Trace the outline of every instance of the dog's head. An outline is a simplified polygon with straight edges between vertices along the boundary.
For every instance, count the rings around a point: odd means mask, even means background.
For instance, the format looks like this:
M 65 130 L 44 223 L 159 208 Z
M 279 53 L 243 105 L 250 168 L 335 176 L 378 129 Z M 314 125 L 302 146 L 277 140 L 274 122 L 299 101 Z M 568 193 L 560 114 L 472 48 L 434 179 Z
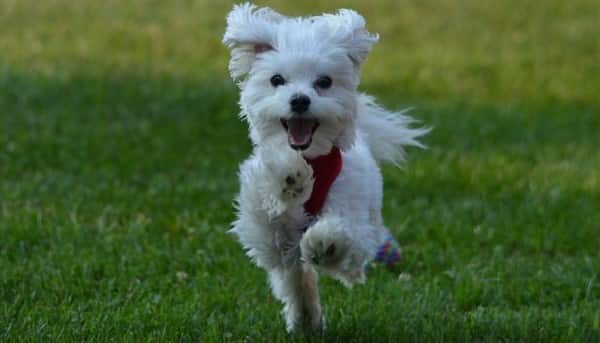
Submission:
M 287 146 L 302 151 L 305 156 L 314 157 L 328 153 L 334 145 L 342 149 L 347 149 L 353 145 L 355 134 L 356 104 L 360 65 L 364 62 L 371 47 L 379 38 L 365 30 L 365 18 L 351 10 L 341 10 L 336 13 L 304 18 L 292 18 L 286 17 L 268 8 L 260 8 L 247 3 L 233 7 L 227 18 L 227 27 L 223 41 L 231 50 L 231 59 L 229 65 L 231 76 L 238 81 L 241 89 L 241 114 L 249 123 L 251 140 L 258 145 Z

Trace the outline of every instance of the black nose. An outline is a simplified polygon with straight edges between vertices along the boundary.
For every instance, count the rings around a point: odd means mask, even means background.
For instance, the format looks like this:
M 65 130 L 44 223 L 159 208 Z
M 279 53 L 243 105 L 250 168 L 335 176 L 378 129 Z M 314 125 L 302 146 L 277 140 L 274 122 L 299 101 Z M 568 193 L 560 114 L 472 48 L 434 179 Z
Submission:
M 301 94 L 296 94 L 292 96 L 290 103 L 292 112 L 299 114 L 301 114 L 307 111 L 311 102 L 309 97 L 305 95 Z

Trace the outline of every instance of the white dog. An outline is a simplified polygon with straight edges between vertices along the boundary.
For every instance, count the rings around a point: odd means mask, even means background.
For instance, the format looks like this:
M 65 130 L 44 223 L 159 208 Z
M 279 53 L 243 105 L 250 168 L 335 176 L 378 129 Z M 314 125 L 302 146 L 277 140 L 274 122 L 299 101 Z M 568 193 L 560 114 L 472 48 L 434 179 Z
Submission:
M 391 113 L 375 104 L 371 97 L 357 93 L 360 67 L 378 37 L 365 29 L 365 19 L 355 11 L 343 9 L 334 14 L 300 18 L 285 17 L 269 8 L 258 8 L 250 3 L 234 6 L 227 18 L 227 26 L 223 41 L 231 50 L 230 72 L 241 88 L 241 117 L 248 121 L 254 152 L 241 166 L 239 174 L 241 187 L 237 200 L 238 217 L 232 229 L 253 261 L 268 272 L 273 294 L 285 304 L 283 312 L 289 332 L 301 327 L 324 329 L 324 319 L 320 305 L 316 270 L 320 270 L 349 286 L 365 279 L 365 266 L 373 257 L 386 232 L 381 217 L 382 195 L 382 177 L 376 161 L 402 162 L 405 145 L 422 147 L 417 138 L 427 133 L 427 129 L 410 128 L 411 119 L 399 113 Z

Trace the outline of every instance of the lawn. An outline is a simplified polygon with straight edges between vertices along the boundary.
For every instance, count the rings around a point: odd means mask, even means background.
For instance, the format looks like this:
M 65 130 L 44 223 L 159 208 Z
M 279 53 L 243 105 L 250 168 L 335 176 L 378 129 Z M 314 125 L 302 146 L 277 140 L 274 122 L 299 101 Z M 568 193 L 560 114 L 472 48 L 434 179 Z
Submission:
M 0 341 L 286 341 L 279 305 L 270 295 L 264 272 L 252 265 L 227 230 L 235 215 L 231 204 L 237 189 L 236 168 L 251 149 L 245 125 L 237 119 L 237 91 L 227 72 L 228 52 L 220 43 L 230 3 L 204 0 L 142 1 L 1 0 L 0 5 Z M 364 67 L 361 87 L 390 108 L 414 107 L 411 114 L 435 129 L 425 140 L 429 150 L 410 150 L 405 168 L 385 167 L 385 220 L 405 249 L 402 276 L 376 269 L 367 284 L 350 291 L 328 278 L 322 278 L 322 296 L 329 325 L 323 341 L 455 341 L 600 342 L 600 20 L 600 8 L 595 0 L 501 1 L 287 1 L 279 0 L 267 4 L 287 14 L 307 15 L 349 6 L 364 14 L 370 30 L 382 36 Z

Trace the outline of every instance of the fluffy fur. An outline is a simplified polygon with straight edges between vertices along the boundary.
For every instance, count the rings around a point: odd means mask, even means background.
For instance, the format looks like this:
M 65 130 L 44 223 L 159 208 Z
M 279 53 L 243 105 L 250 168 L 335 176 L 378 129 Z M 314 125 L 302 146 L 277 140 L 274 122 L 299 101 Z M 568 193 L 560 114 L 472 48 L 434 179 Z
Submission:
M 381 216 L 382 194 L 382 178 L 377 162 L 386 161 L 398 164 L 404 159 L 403 146 L 422 146 L 416 139 L 427 133 L 427 129 L 409 128 L 412 119 L 400 113 L 392 113 L 375 104 L 372 98 L 357 92 L 360 68 L 378 37 L 366 31 L 364 18 L 354 11 L 343 9 L 336 13 L 302 18 L 288 18 L 268 8 L 258 8 L 250 3 L 234 6 L 227 18 L 227 28 L 222 42 L 231 49 L 230 73 L 240 86 L 241 117 L 248 122 L 254 150 L 251 156 L 241 165 L 239 174 L 241 189 L 236 201 L 238 215 L 231 231 L 236 235 L 250 258 L 259 266 L 267 271 L 274 296 L 284 303 L 283 313 L 288 332 L 303 327 L 323 329 L 325 323 L 320 304 L 316 270 L 321 271 L 339 280 L 348 286 L 365 280 L 364 267 L 372 258 L 385 233 Z M 343 169 L 331 188 L 325 205 L 317 219 L 304 213 L 303 204 L 310 196 L 313 184 L 312 170 L 305 160 L 329 153 L 334 145 L 343 152 Z M 310 118 L 310 123 L 318 123 L 307 145 L 299 147 L 291 143 L 299 136 L 304 140 L 307 135 L 284 124 L 299 118 Z M 292 109 L 290 100 L 300 94 L 310 99 L 310 107 L 301 113 Z M 275 86 L 270 80 L 275 75 L 280 75 L 285 82 Z M 326 76 L 332 81 L 330 87 L 317 81 Z

